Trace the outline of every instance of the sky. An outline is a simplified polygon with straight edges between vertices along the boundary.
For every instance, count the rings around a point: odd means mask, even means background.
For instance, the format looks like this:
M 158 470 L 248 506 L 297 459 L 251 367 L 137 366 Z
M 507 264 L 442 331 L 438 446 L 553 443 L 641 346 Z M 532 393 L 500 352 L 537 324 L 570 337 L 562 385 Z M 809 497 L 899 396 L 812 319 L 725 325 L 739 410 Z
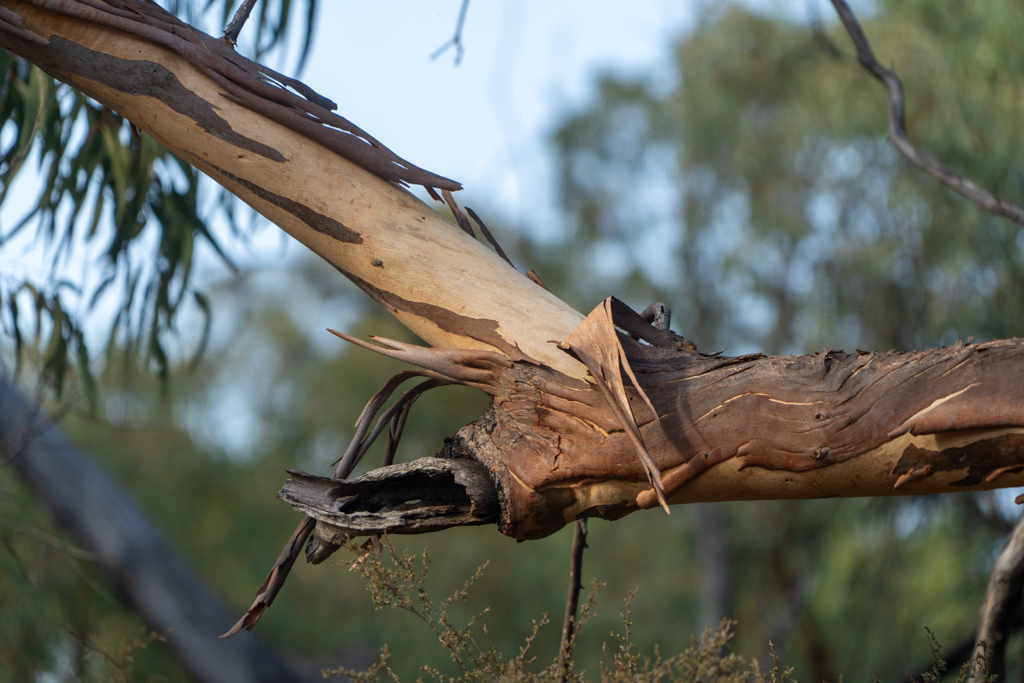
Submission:
M 547 139 L 560 117 L 585 105 L 593 95 L 596 73 L 607 71 L 672 79 L 667 63 L 670 40 L 695 21 L 700 3 L 658 0 L 533 2 L 526 0 L 470 2 L 463 31 L 464 53 L 456 66 L 454 48 L 431 60 L 431 54 L 452 37 L 462 0 L 439 0 L 432 2 L 371 3 L 326 2 L 316 37 L 316 53 L 302 79 L 339 104 L 338 111 L 413 163 L 464 183 L 463 201 L 484 205 L 515 225 L 539 230 L 552 220 L 552 175 Z

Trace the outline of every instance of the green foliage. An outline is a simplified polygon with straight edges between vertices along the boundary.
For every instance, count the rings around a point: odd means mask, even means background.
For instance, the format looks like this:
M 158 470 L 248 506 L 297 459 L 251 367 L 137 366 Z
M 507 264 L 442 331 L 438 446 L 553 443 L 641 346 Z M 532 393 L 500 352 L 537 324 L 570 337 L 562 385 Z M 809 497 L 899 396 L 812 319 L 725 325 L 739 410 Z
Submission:
M 555 134 L 564 204 L 574 224 L 572 279 L 646 303 L 657 297 L 673 306 L 679 330 L 711 351 L 725 346 L 776 353 L 839 348 L 914 348 L 966 338 L 1010 337 L 1024 329 L 1024 243 L 1015 224 L 990 216 L 903 161 L 886 139 L 885 89 L 855 62 L 841 27 L 815 30 L 727 4 L 710 14 L 697 30 L 678 41 L 673 62 L 677 86 L 667 91 L 637 80 L 603 76 L 596 104 L 567 119 Z M 1024 204 L 1024 139 L 1017 124 L 1024 112 L 1024 79 L 1019 78 L 1024 48 L 1016 37 L 1024 27 L 1024 15 L 1013 2 L 944 5 L 915 1 L 881 3 L 864 28 L 882 62 L 893 63 L 907 90 L 907 121 L 910 138 L 945 163 L 1008 200 Z M 594 255 L 613 244 L 620 263 L 609 270 Z
M 245 239 L 232 196 L 222 190 L 217 202 L 201 201 L 202 174 L 129 125 L 122 117 L 58 82 L 34 66 L 5 51 L 0 51 L 0 133 L 11 142 L 0 152 L 0 207 L 31 158 L 43 183 L 35 205 L 11 226 L 0 226 L 0 248 L 31 228 L 35 242 L 48 245 L 50 275 L 43 280 L 19 274 L 0 274 L 0 329 L 15 340 L 15 370 L 20 370 L 27 351 L 41 357 L 42 371 L 34 380 L 60 398 L 71 375 L 80 378 L 90 399 L 95 400 L 95 372 L 82 332 L 83 319 L 106 298 L 116 311 L 109 321 L 106 348 L 120 353 L 129 362 L 138 359 L 166 382 L 169 365 L 169 347 L 181 309 L 192 306 L 210 320 L 205 296 L 194 288 L 191 277 L 198 243 L 204 243 L 230 267 L 234 267 L 208 226 L 216 216 L 226 219 L 236 238 Z M 292 14 L 304 10 L 303 46 L 299 60 L 300 71 L 312 46 L 317 0 L 260 2 L 244 35 L 255 34 L 250 52 L 257 60 L 286 47 Z M 92 269 L 103 274 L 83 291 L 75 286 L 70 307 L 65 271 L 68 263 L 87 257 L 95 244 L 103 244 L 101 260 Z M 225 24 L 234 10 L 234 0 L 172 1 L 167 9 L 200 26 L 204 15 L 215 8 Z M 27 350 L 23 318 L 19 316 L 19 300 L 23 306 L 35 304 L 35 328 L 50 327 L 50 343 Z M 196 355 L 202 353 L 206 343 L 198 344 Z

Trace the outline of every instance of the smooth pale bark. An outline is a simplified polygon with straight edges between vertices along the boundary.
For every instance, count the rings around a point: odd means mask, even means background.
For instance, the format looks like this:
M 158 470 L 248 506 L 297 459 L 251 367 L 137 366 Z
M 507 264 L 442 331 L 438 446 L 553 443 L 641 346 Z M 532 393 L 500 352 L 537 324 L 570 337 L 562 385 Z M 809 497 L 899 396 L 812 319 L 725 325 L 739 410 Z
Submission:
M 24 28 L 0 20 L 0 44 L 122 115 L 174 153 L 188 161 L 336 267 L 427 343 L 439 348 L 486 349 L 515 353 L 515 343 L 525 355 L 579 377 L 585 371 L 579 364 L 547 342 L 565 338 L 584 317 L 520 273 L 404 189 L 383 180 L 314 141 L 225 97 L 225 90 L 174 51 L 142 38 L 95 22 L 108 17 L 85 2 L 4 2 L 0 6 L 15 15 Z M 72 10 L 95 14 L 94 21 L 61 12 Z M 172 18 L 177 31 L 192 31 Z M 140 29 L 157 30 L 143 23 Z M 193 44 L 182 40 L 184 50 Z
M 0 0 L 0 43 L 119 112 L 239 196 L 334 265 L 435 349 L 379 340 L 381 347 L 352 340 L 429 370 L 428 376 L 485 390 L 494 400 L 487 414 L 458 433 L 441 454 L 476 461 L 488 469 L 500 503 L 499 528 L 520 540 L 541 537 L 582 516 L 614 518 L 645 507 L 701 501 L 936 493 L 1024 485 L 1024 343 L 1014 340 L 911 353 L 851 354 L 832 352 L 789 358 L 707 356 L 673 333 L 654 329 L 613 299 L 605 300 L 587 319 L 523 276 L 398 187 L 385 181 L 388 169 L 370 173 L 326 147 L 320 132 L 288 123 L 293 113 L 319 111 L 313 104 L 291 101 L 284 113 L 197 69 L 206 61 L 226 58 L 207 42 L 203 59 L 188 61 L 189 51 L 165 36 L 196 35 L 174 19 L 135 32 L 132 8 L 144 8 L 151 24 L 157 9 L 127 1 Z M 294 486 L 290 501 L 320 520 L 320 538 L 347 527 L 337 501 L 296 498 Z M 102 7 L 115 14 L 128 25 L 106 20 Z M 426 179 L 441 189 L 452 181 Z

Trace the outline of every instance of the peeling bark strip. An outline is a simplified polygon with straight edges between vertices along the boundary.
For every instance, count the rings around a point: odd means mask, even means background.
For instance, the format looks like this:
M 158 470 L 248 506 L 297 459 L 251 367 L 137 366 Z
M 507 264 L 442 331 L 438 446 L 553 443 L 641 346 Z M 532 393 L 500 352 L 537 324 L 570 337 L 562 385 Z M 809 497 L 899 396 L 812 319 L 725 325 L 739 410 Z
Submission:
M 145 39 L 169 49 L 227 91 L 223 95 L 249 109 L 305 135 L 385 180 L 423 185 L 446 190 L 460 190 L 461 184 L 424 170 L 402 159 L 360 128 L 333 112 L 338 106 L 300 82 L 247 59 L 225 44 L 191 27 L 154 3 L 131 0 L 116 0 L 69 2 L 65 0 L 32 0 L 27 4 Z M 29 30 L 35 36 L 28 41 L 40 45 L 50 44 L 51 50 L 44 51 L 59 59 L 31 60 L 56 76 L 55 71 L 81 75 L 131 94 L 146 94 L 154 85 L 144 63 L 118 63 L 102 53 L 77 46 L 54 46 L 54 41 Z M 189 92 L 165 93 L 157 91 L 152 95 L 172 106 L 178 101 L 187 107 L 195 100 Z M 23 24 L 12 21 L 23 41 L 27 30 Z M 61 61 L 61 57 L 75 58 L 79 61 Z M 158 64 L 151 64 L 158 70 L 167 71 Z M 116 73 L 119 68 L 126 69 L 126 74 Z M 200 112 L 199 124 L 205 116 Z

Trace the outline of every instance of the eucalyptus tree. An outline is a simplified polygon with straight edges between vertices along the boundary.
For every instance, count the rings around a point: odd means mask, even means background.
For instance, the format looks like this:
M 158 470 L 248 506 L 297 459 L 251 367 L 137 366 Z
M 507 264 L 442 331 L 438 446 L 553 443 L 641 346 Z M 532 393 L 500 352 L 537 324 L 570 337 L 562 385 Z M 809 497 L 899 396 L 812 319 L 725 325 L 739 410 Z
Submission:
M 852 353 L 830 350 L 801 358 L 709 353 L 607 297 L 585 317 L 480 241 L 453 195 L 462 185 L 412 165 L 334 111 L 334 103 L 295 80 L 239 57 L 229 41 L 212 39 L 149 3 L 114 0 L 107 3 L 4 0 L 0 45 L 128 119 L 138 131 L 139 169 L 158 154 L 156 143 L 175 154 L 186 174 L 197 168 L 311 249 L 431 346 L 426 348 L 380 338 L 371 343 L 338 334 L 353 343 L 417 366 L 388 381 L 361 416 L 358 434 L 330 478 L 296 473 L 281 495 L 305 515 L 241 626 L 250 627 L 272 599 L 308 537 L 307 558 L 320 562 L 353 533 L 416 533 L 463 524 L 496 523 L 502 532 L 522 540 L 538 538 L 587 516 L 614 519 L 638 510 L 700 501 L 935 493 L 1020 485 L 1024 480 L 1024 367 L 1019 340 L 990 341 L 915 352 Z M 377 470 L 349 484 L 343 482 L 375 437 L 387 430 L 396 443 L 412 402 L 426 389 L 459 383 L 484 391 L 493 401 L 485 414 L 439 447 L 441 456 Z M 137 316 L 153 357 L 162 365 L 158 331 L 182 300 L 188 262 L 170 245 L 146 294 L 153 312 Z M 406 184 L 422 185 L 452 210 L 455 226 L 404 190 Z M 770 199 L 767 222 L 796 221 L 800 203 Z M 126 189 L 123 174 L 110 172 L 115 196 L 135 200 L 151 188 L 140 180 Z M 423 378 L 375 421 L 376 413 L 402 382 Z M 55 345 L 77 344 L 80 360 L 88 362 L 80 337 L 66 338 L 55 323 Z M 172 193 L 156 205 L 189 212 L 190 204 Z M 127 204 L 124 217 L 130 235 L 141 207 Z M 726 112 L 757 116 L 758 103 Z M 787 300 L 780 295 L 776 312 L 785 321 Z M 59 378 L 64 356 L 57 352 L 53 373 Z

